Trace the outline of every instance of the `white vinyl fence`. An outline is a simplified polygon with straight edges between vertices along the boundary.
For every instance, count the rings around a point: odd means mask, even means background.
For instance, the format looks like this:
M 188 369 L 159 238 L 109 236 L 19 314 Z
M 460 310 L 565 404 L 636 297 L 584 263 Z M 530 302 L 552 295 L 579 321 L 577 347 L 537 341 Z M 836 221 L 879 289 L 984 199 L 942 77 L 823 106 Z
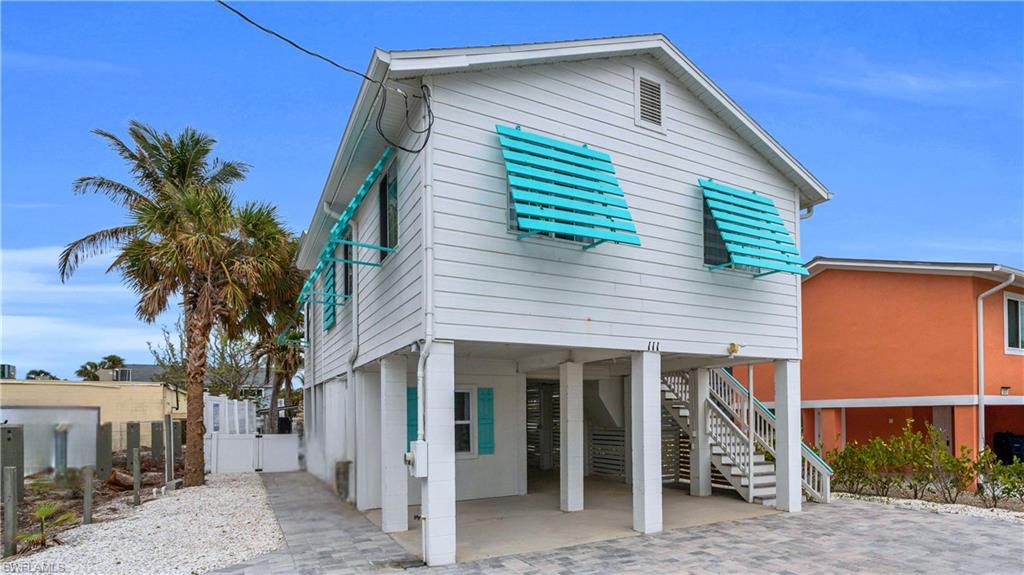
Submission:
M 257 434 L 237 434 L 211 433 L 204 438 L 206 470 L 211 473 L 233 473 L 250 471 L 265 472 L 295 471 L 299 469 L 299 436 L 294 434 L 267 435 Z

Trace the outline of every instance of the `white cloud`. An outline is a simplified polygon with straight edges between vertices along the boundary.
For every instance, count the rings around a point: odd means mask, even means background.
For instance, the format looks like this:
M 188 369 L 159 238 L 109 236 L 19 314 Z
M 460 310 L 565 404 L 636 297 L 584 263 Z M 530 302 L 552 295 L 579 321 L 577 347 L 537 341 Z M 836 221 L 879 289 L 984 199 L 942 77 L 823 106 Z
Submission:
M 119 74 L 134 73 L 133 69 L 109 62 L 97 60 L 78 58 L 73 58 L 5 49 L 2 55 L 2 66 L 8 70 L 21 70 L 33 72 L 55 73 L 59 74 L 76 73 L 90 74 L 101 73 L 114 73 Z
M 20 374 L 35 368 L 46 369 L 63 378 L 73 378 L 73 370 L 83 362 L 113 353 L 120 355 L 133 362 L 147 362 L 151 359 L 146 341 L 159 342 L 161 337 L 159 326 L 121 321 L 116 323 L 97 318 L 90 320 L 72 319 L 35 315 L 0 315 L 0 331 L 3 343 L 0 347 L 2 362 L 16 365 Z
M 87 259 L 67 283 L 61 284 L 56 263 L 62 246 L 40 246 L 29 248 L 0 250 L 0 268 L 2 272 L 0 331 L 0 361 L 16 365 L 20 373 L 35 368 L 47 369 L 62 377 L 72 378 L 74 370 L 85 361 L 114 353 L 136 362 L 150 362 L 146 341 L 160 341 L 159 324 L 173 324 L 177 309 L 174 304 L 155 326 L 146 324 L 135 317 L 136 295 L 122 285 L 120 275 L 104 273 L 114 256 L 108 255 Z
M 829 72 L 819 75 L 819 80 L 822 84 L 848 89 L 872 96 L 915 101 L 959 97 L 973 93 L 978 93 L 1007 86 L 1010 75 L 997 73 L 993 70 L 987 71 L 975 67 L 960 69 L 930 62 L 908 63 L 882 63 L 871 60 L 859 51 L 848 50 L 840 52 L 832 58 Z
M 79 298 L 84 296 L 101 297 L 108 301 L 110 297 L 122 296 L 131 297 L 131 291 L 120 284 L 116 275 L 106 275 L 105 271 L 113 260 L 112 255 L 100 256 L 86 260 L 73 277 L 64 284 L 60 282 L 57 263 L 62 246 L 42 246 L 31 248 L 0 250 L 0 268 L 3 272 L 2 285 L 4 304 L 34 303 L 53 304 L 56 298 Z

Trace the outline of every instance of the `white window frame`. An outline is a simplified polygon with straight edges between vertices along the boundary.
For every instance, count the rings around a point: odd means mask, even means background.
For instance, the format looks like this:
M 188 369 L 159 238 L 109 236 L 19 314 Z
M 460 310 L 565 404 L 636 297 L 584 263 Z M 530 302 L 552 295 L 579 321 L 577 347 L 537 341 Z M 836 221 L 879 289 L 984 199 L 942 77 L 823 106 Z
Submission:
M 639 67 L 634 67 L 634 117 L 635 125 L 658 133 L 662 135 L 667 135 L 666 121 L 667 117 L 666 110 L 666 83 L 662 75 L 653 72 Z M 641 118 L 640 93 L 640 82 L 641 78 L 660 84 L 661 90 L 661 125 L 655 124 Z
M 478 434 L 477 393 L 476 386 L 457 386 L 454 393 L 468 393 L 470 404 L 470 418 L 468 421 L 464 420 L 455 420 L 454 424 L 468 424 L 470 428 L 470 434 L 471 450 L 466 452 L 460 452 L 456 451 L 456 459 L 474 459 L 478 458 Z M 454 396 L 453 398 L 453 419 L 454 417 Z
M 1018 311 L 1021 331 L 1024 332 L 1024 294 L 1008 291 L 1004 291 L 1004 306 L 1002 316 L 1002 330 L 1004 341 L 1004 352 L 1008 355 L 1024 355 L 1024 333 L 1021 334 L 1020 348 L 1011 347 L 1009 343 L 1008 325 L 1009 315 L 1009 301 L 1013 300 L 1017 301 L 1019 306 Z

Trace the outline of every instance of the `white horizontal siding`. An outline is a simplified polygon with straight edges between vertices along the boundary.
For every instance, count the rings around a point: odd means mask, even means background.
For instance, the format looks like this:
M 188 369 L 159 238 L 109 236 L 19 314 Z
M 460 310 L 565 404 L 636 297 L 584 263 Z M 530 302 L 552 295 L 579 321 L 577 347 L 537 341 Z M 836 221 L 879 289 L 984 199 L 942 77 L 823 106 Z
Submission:
M 772 197 L 790 230 L 797 228 L 795 187 L 694 97 L 647 58 L 617 58 L 453 74 L 435 78 L 434 100 L 435 286 L 437 337 L 487 341 L 645 349 L 649 340 L 660 340 L 662 351 L 721 354 L 729 342 L 745 344 L 744 355 L 767 357 L 799 356 L 799 313 L 798 282 L 784 273 L 757 279 L 742 274 L 706 271 L 703 262 L 703 221 L 697 177 L 709 177 Z M 578 244 L 539 237 L 518 241 L 507 229 L 507 181 L 494 124 L 519 125 L 528 130 L 586 144 L 610 152 L 642 241 L 642 247 L 603 244 L 585 253 Z M 633 109 L 633 66 L 638 66 L 664 84 L 665 135 L 635 125 Z
M 421 156 L 400 151 L 396 154 L 399 204 L 399 243 L 396 251 L 388 255 L 381 267 L 356 266 L 355 274 L 358 285 L 359 309 L 359 356 L 356 361 L 357 367 L 420 339 L 422 329 L 422 256 L 421 227 L 422 165 Z M 313 370 L 316 381 L 323 381 L 345 373 L 352 348 L 351 303 L 337 306 L 335 325 L 325 332 L 322 324 L 323 304 L 312 305 L 311 333 Z M 376 183 L 362 203 L 354 218 L 358 233 L 355 241 L 379 245 L 379 198 Z M 353 255 L 355 260 L 379 262 L 379 251 L 366 248 L 353 248 Z M 343 265 L 336 262 L 336 285 L 339 292 L 344 286 Z M 413 144 L 413 138 L 407 136 L 402 142 L 406 147 Z M 343 256 L 340 245 L 335 253 L 336 258 Z

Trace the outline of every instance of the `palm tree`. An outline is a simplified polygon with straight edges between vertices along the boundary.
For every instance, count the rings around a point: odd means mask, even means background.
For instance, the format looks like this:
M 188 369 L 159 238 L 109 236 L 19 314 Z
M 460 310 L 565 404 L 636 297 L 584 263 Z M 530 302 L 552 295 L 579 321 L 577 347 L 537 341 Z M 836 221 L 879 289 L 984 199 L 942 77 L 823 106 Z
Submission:
M 100 365 L 96 362 L 88 361 L 84 363 L 76 370 L 75 375 L 82 378 L 83 381 L 99 381 L 99 375 L 98 370 L 100 369 Z
M 305 279 L 303 274 L 294 264 L 290 264 L 273 292 L 265 294 L 251 302 L 253 330 L 258 337 L 255 347 L 256 360 L 264 362 L 264 387 L 271 386 L 270 410 L 268 420 L 269 433 L 277 433 L 276 403 L 284 385 L 291 387 L 291 381 L 303 364 L 303 356 L 301 344 L 304 334 L 295 327 L 302 324 L 302 314 L 293 307 L 299 296 Z M 293 263 L 298 250 L 298 240 L 292 240 L 284 249 L 280 259 Z
M 26 374 L 26 380 L 55 380 L 60 379 L 50 372 L 46 370 L 42 369 L 31 369 Z
M 115 354 L 111 354 L 102 358 L 98 364 L 99 369 L 115 369 L 124 368 L 125 362 L 123 358 Z
M 168 307 L 173 298 L 180 297 L 187 344 L 186 357 L 187 387 L 185 486 L 196 486 L 204 483 L 203 423 L 203 393 L 209 337 L 215 324 L 231 337 L 239 337 L 252 322 L 248 302 L 274 290 L 291 263 L 280 260 L 292 238 L 278 220 L 275 208 L 254 202 L 236 206 L 229 186 L 243 179 L 248 166 L 211 157 L 215 139 L 189 127 L 175 137 L 133 120 L 128 131 L 132 146 L 107 131 L 95 130 L 130 165 L 135 187 L 100 176 L 81 177 L 74 183 L 76 193 L 102 193 L 128 211 L 128 224 L 97 231 L 67 245 L 58 260 L 62 282 L 69 278 L 84 258 L 111 250 L 117 254 L 108 271 L 119 271 L 125 283 L 139 296 L 135 313 L 149 323 Z

